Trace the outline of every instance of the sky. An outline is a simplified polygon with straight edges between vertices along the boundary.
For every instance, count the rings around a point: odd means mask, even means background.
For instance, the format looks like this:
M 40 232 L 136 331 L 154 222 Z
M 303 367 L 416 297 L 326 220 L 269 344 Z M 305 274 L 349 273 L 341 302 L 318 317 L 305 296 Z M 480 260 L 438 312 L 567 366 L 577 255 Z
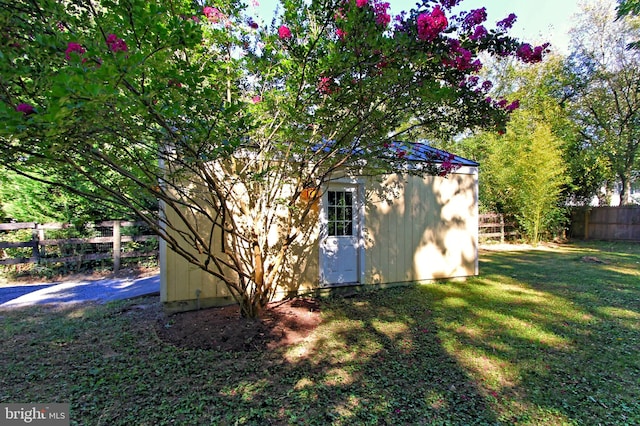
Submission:
M 518 18 L 510 34 L 524 41 L 534 44 L 540 44 L 544 42 L 551 42 L 553 51 L 567 55 L 569 43 L 568 31 L 572 26 L 572 18 L 580 9 L 579 4 L 582 0 L 463 0 L 458 10 L 469 10 L 486 7 L 488 18 L 487 23 L 492 25 L 512 13 L 516 14 Z M 266 22 L 270 22 L 277 0 L 250 0 L 254 2 L 259 1 L 257 12 Z M 416 0 L 384 0 L 389 2 L 391 6 L 391 15 L 394 16 L 403 10 L 408 10 L 415 6 Z

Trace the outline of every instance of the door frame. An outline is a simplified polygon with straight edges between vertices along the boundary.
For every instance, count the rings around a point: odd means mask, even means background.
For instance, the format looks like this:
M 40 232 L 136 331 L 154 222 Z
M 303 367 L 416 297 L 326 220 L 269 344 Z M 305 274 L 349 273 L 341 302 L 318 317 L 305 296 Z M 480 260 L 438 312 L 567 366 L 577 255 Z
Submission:
M 334 287 L 355 285 L 364 283 L 365 271 L 365 240 L 364 236 L 365 222 L 365 201 L 364 180 L 355 178 L 342 178 L 333 180 L 322 187 L 322 197 L 320 197 L 319 222 L 320 227 L 318 245 L 319 243 L 319 283 L 320 287 Z M 323 248 L 323 243 L 328 236 L 328 220 L 326 210 L 328 199 L 328 190 L 344 190 L 345 188 L 354 189 L 354 217 L 353 222 L 356 253 L 357 281 L 346 283 L 332 283 L 327 281 L 325 274 L 326 263 Z

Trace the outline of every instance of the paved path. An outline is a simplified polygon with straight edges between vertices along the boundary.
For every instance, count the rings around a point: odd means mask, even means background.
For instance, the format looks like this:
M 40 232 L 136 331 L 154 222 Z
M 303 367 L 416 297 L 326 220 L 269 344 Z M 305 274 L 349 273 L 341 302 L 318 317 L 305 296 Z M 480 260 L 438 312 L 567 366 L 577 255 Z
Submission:
M 93 281 L 85 281 L 15 286 L 11 287 L 0 287 L 0 308 L 20 307 L 41 304 L 61 304 L 78 303 L 92 301 L 100 303 L 158 293 L 160 289 L 160 279 L 159 275 L 134 279 L 105 279 Z

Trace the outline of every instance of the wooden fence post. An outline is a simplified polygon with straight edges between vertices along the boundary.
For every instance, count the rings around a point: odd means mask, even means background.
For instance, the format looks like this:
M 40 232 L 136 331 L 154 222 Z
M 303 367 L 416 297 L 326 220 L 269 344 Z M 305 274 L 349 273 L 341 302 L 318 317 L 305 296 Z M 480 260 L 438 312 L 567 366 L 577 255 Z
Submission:
M 590 213 L 590 209 L 587 209 L 585 213 L 584 224 L 584 239 L 587 240 L 589 239 L 589 227 Z
M 38 237 L 39 241 L 44 241 L 45 239 L 45 233 L 44 229 L 41 225 L 36 223 L 36 227 L 38 230 Z M 42 259 L 46 256 L 46 249 L 45 245 L 41 245 L 39 254 Z
M 502 245 L 504 243 L 505 235 L 505 228 L 504 215 L 502 214 L 500 214 L 500 241 Z
M 32 257 L 34 257 L 35 258 L 37 263 L 39 263 L 40 255 L 40 242 L 38 228 L 38 224 L 34 223 L 32 231 Z
M 121 221 L 117 220 L 113 222 L 113 272 L 116 273 L 119 271 L 121 260 Z

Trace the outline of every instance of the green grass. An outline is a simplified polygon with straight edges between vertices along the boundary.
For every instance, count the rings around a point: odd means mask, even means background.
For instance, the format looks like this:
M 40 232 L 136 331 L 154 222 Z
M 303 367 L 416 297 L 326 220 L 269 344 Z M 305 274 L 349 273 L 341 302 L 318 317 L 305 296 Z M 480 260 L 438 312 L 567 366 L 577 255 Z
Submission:
M 323 323 L 305 344 L 267 353 L 228 353 L 181 349 L 162 343 L 153 330 L 159 307 L 151 300 L 61 309 L 43 307 L 1 311 L 0 402 L 71 402 L 72 424 L 90 425 L 235 424 L 397 424 L 640 425 L 640 244 L 591 243 L 573 244 L 545 250 L 482 253 L 480 277 L 463 282 L 442 283 L 373 292 L 346 299 L 329 299 L 323 306 Z M 152 307 L 142 310 L 125 308 L 131 304 L 149 303 Z

